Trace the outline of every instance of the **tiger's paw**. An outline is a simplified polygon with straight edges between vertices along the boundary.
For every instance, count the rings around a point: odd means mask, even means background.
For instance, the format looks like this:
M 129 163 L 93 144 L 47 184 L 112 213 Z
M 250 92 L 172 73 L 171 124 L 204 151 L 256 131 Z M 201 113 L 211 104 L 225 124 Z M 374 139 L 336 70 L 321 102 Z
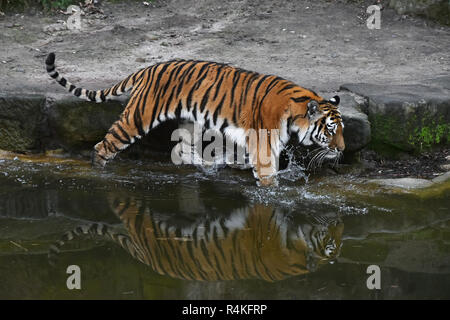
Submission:
M 263 187 L 274 187 L 278 186 L 278 178 L 277 180 L 276 176 L 270 176 L 268 177 L 263 177 L 258 180 L 257 181 L 257 185 Z
M 95 150 L 93 150 L 91 154 L 91 163 L 93 167 L 102 169 L 103 168 L 104 168 L 107 162 L 104 158 L 100 156 L 98 152 Z

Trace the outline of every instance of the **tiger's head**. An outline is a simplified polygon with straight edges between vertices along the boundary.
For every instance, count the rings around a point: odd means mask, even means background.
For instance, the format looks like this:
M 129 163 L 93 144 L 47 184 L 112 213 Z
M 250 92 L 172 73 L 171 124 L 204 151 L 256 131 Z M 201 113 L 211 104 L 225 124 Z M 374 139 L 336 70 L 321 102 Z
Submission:
M 339 96 L 335 96 L 329 100 L 321 99 L 309 99 L 306 101 L 299 101 L 299 98 L 291 98 L 293 101 L 292 113 L 289 125 L 291 132 L 298 134 L 300 144 L 306 146 L 317 145 L 320 151 L 316 154 L 318 159 L 339 159 L 345 148 L 343 133 L 344 126 L 341 115 L 338 107 L 340 100 Z M 304 102 L 302 103 L 294 103 L 296 102 Z
M 308 223 L 303 223 L 298 225 L 296 234 L 290 237 L 298 241 L 293 242 L 294 246 L 302 248 L 305 243 L 308 247 L 305 262 L 307 270 L 311 272 L 315 271 L 320 265 L 335 261 L 340 254 L 343 242 L 342 238 L 344 227 L 342 220 L 337 217 L 313 216 L 307 219 Z

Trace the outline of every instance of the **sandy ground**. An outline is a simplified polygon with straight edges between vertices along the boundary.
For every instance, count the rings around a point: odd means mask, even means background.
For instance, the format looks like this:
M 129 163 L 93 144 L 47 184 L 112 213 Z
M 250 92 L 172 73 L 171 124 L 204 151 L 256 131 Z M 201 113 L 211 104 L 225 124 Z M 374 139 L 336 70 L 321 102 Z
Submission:
M 102 5 L 103 14 L 87 14 L 82 17 L 82 31 L 70 31 L 64 28 L 65 15 L 19 14 L 0 17 L 0 91 L 19 91 L 56 92 L 60 90 L 44 72 L 43 63 L 46 53 L 53 51 L 57 53 L 57 64 L 66 77 L 76 84 L 96 89 L 111 85 L 141 67 L 174 58 L 201 59 L 225 62 L 250 70 L 282 76 L 304 86 L 320 91 L 336 91 L 341 84 L 349 82 L 388 83 L 419 83 L 423 80 L 450 73 L 450 28 L 434 24 L 418 18 L 399 16 L 390 9 L 382 10 L 381 30 L 368 30 L 365 21 L 365 9 L 370 2 L 349 3 L 344 1 L 306 1 L 238 0 L 232 1 L 210 0 L 163 1 L 158 0 L 146 7 L 142 2 L 133 2 Z

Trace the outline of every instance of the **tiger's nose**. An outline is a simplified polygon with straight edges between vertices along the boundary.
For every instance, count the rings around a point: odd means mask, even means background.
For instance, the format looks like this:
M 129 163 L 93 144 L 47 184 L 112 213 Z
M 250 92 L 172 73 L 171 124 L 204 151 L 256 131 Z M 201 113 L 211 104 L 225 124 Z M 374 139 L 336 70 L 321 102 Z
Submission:
M 330 148 L 335 149 L 335 147 L 338 151 L 343 152 L 345 149 L 345 144 L 343 136 L 343 131 L 341 126 L 339 126 L 335 135 L 334 135 L 330 145 Z
M 334 138 L 336 139 L 333 139 L 329 147 L 331 148 L 329 149 L 333 149 L 337 151 L 342 152 L 345 150 L 345 144 L 342 140 L 338 139 Z

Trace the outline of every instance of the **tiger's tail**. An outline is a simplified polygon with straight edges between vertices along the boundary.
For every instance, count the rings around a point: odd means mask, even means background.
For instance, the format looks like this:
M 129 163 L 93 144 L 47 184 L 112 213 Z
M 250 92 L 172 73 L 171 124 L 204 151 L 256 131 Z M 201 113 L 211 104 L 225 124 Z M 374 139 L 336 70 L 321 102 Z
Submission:
M 142 74 L 143 69 L 140 70 L 130 75 L 126 78 L 112 87 L 107 89 L 101 90 L 90 90 L 82 88 L 78 88 L 67 80 L 66 78 L 62 77 L 56 69 L 55 64 L 55 53 L 51 52 L 47 57 L 45 62 L 46 66 L 47 73 L 57 82 L 62 86 L 69 92 L 78 97 L 82 99 L 99 103 L 113 98 L 119 96 L 128 91 L 132 89 L 139 79 Z
M 101 223 L 93 223 L 91 224 L 79 226 L 72 230 L 65 233 L 60 240 L 57 241 L 50 245 L 48 253 L 48 258 L 49 264 L 53 266 L 56 265 L 57 258 L 63 246 L 68 242 L 80 237 L 84 235 L 92 235 L 110 239 L 114 242 L 118 244 L 136 259 L 141 260 L 141 254 L 134 244 L 130 239 L 129 236 L 116 231 L 111 227 Z

